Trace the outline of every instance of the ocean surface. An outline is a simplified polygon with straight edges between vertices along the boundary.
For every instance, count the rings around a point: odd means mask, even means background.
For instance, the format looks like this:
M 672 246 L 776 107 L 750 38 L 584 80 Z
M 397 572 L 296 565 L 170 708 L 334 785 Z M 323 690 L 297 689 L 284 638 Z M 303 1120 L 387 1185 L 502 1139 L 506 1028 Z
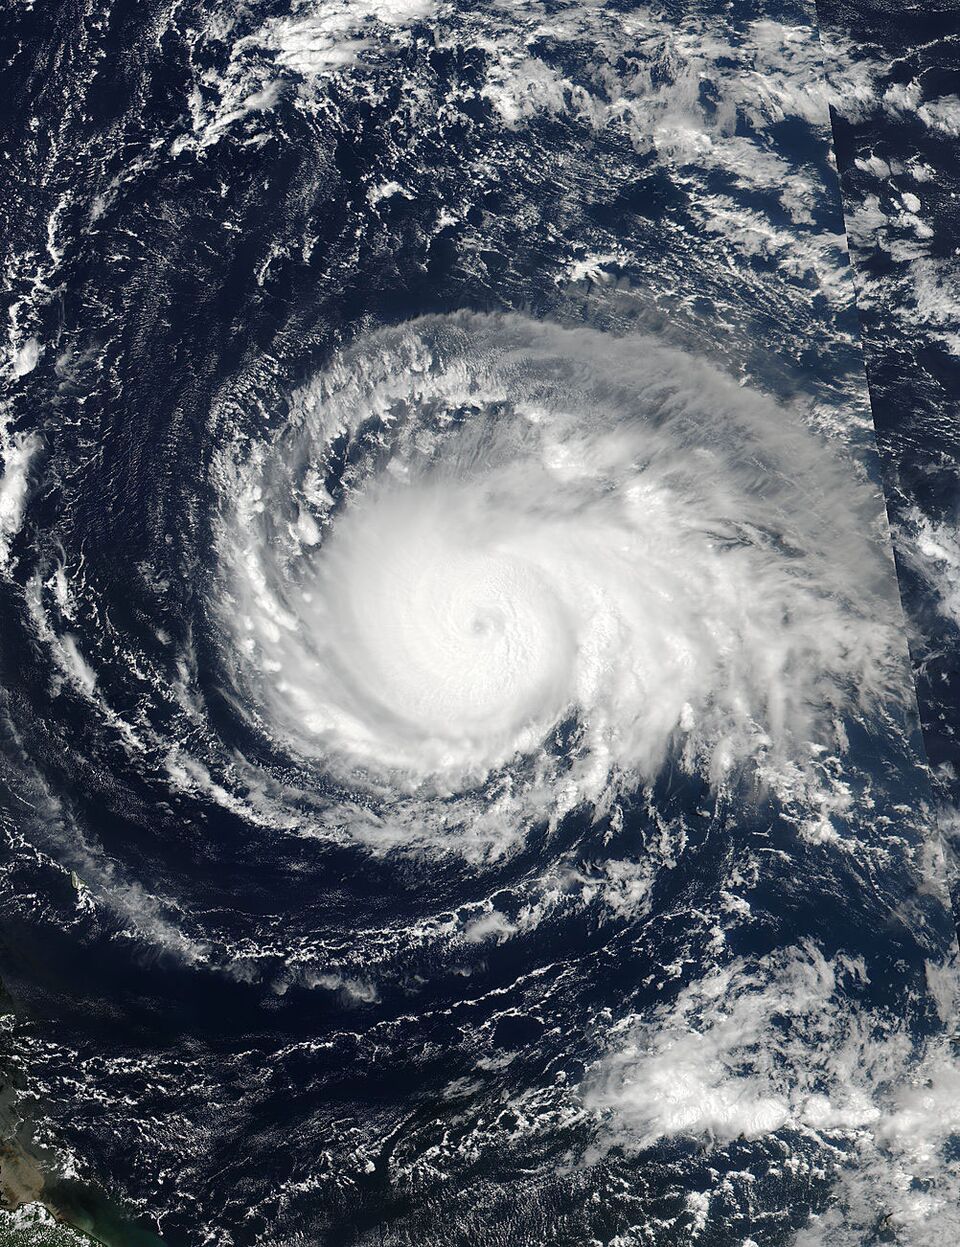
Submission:
M 4 13 L 4 290 L 8 316 L 0 488 L 0 980 L 5 988 L 1 1242 L 66 1242 L 54 1218 L 109 1244 L 232 1247 L 950 1247 L 960 1237 L 960 1068 L 956 1058 L 957 940 L 949 893 L 960 817 L 960 554 L 957 453 L 957 11 L 855 5 L 401 0 L 38 3 Z

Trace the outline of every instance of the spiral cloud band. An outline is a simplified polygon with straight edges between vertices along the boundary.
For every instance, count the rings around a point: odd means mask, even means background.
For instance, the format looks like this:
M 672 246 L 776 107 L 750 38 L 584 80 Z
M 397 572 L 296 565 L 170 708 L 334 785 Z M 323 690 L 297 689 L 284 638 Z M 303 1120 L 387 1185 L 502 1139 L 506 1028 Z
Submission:
M 273 747 L 332 778 L 387 820 L 449 828 L 469 818 L 551 819 L 578 805 L 605 806 L 617 792 L 652 779 L 669 755 L 718 784 L 744 766 L 809 757 L 811 746 L 830 744 L 835 718 L 888 695 L 899 679 L 901 655 L 875 494 L 858 468 L 803 428 L 798 414 L 732 383 L 708 365 L 646 337 L 623 338 L 509 317 L 463 316 L 427 319 L 364 337 L 294 396 L 289 419 L 272 441 L 241 457 L 224 454 L 218 466 L 218 627 L 238 703 Z

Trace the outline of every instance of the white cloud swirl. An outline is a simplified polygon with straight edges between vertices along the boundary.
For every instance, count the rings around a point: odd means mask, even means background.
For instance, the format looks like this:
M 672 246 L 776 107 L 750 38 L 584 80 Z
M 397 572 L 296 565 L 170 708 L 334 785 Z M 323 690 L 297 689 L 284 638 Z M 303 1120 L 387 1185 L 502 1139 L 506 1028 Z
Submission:
M 582 803 L 603 808 L 617 792 L 652 778 L 669 755 L 717 783 L 744 763 L 806 757 L 837 715 L 885 697 L 903 676 L 880 503 L 853 463 L 842 462 L 785 408 L 736 386 L 704 363 L 643 337 L 624 338 L 508 317 L 463 316 L 425 320 L 365 337 L 296 395 L 283 431 L 240 461 L 225 453 L 219 465 L 217 621 L 238 703 L 270 740 L 406 821 L 451 826 L 476 817 L 553 818 Z

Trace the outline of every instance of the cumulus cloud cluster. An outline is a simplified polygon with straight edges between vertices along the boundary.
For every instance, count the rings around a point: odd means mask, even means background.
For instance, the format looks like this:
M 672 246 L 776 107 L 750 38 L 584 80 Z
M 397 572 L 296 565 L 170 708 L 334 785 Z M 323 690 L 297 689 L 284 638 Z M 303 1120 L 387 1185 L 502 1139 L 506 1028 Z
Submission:
M 959 1075 L 949 1042 L 938 1029 L 920 1045 L 900 1019 L 851 1003 L 869 981 L 863 960 L 841 956 L 828 958 L 811 942 L 747 964 L 740 960 L 715 969 L 680 991 L 675 1000 L 643 1018 L 623 1018 L 612 1031 L 609 1054 L 593 1068 L 583 1086 L 584 1103 L 604 1122 L 609 1142 L 633 1150 L 645 1150 L 666 1139 L 695 1136 L 715 1147 L 783 1132 L 804 1137 L 812 1165 L 839 1177 L 828 1212 L 814 1217 L 795 1239 L 796 1247 L 855 1247 L 880 1223 L 917 1247 L 936 1247 L 960 1232 L 960 1180 L 953 1150 L 960 1134 Z M 940 1001 L 944 1020 L 955 1013 L 956 968 L 928 964 L 931 995 Z

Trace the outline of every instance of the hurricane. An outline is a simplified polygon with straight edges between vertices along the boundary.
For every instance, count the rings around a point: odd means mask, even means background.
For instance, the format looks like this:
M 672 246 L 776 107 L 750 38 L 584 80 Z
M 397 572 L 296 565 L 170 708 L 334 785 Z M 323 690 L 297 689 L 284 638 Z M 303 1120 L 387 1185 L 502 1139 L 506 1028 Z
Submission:
M 480 818 L 492 835 L 583 806 L 604 812 L 618 793 L 653 780 L 668 759 L 719 786 L 833 743 L 836 717 L 888 696 L 900 654 L 884 578 L 889 571 L 872 524 L 874 489 L 794 415 L 791 421 L 772 400 L 732 383 L 709 365 L 646 336 L 623 337 L 509 317 L 462 315 L 432 318 L 371 334 L 343 352 L 292 396 L 288 417 L 273 439 L 238 459 L 233 446 L 217 460 L 216 565 L 209 591 L 223 665 L 236 703 L 269 745 L 354 789 L 387 828 L 412 820 L 439 833 Z
M 952 100 L 875 12 L 817 23 L 814 7 L 355 0 L 60 6 L 37 0 L 11 11 L 4 135 L 9 187 L 1 226 L 7 313 L 0 453 L 0 1240 L 115 1247 L 851 1247 L 894 1238 L 904 1247 L 959 1243 L 958 949 L 940 829 L 954 830 L 955 480 L 944 413 L 943 286 L 930 266 L 944 245 Z

